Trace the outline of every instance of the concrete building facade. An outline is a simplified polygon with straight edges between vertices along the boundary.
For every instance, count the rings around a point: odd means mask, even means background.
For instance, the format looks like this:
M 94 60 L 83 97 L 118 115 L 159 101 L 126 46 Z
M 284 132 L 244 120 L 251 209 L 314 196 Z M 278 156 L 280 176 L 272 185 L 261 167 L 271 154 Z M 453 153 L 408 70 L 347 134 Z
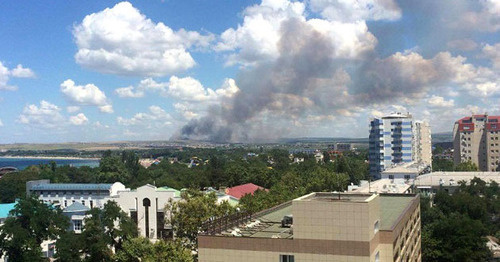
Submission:
M 387 168 L 394 164 L 404 162 L 410 162 L 413 160 L 412 139 L 412 116 L 408 114 L 393 114 L 380 118 L 373 119 L 370 124 L 369 147 L 369 151 L 370 173 L 376 178 L 380 178 L 380 173 Z
M 414 161 L 417 163 L 422 164 L 426 166 L 432 166 L 432 149 L 431 132 L 430 127 L 428 123 L 424 121 L 415 121 L 413 135 L 414 135 L 413 144 L 413 149 Z
M 395 261 L 421 261 L 420 240 L 420 216 L 419 199 L 417 195 L 401 194 L 382 195 L 378 194 L 312 193 L 258 214 L 249 219 L 238 222 L 227 221 L 227 228 L 220 228 L 221 221 L 216 220 L 198 237 L 199 261 L 204 262 L 245 261 L 281 262 L 324 261 L 364 261 L 368 262 Z M 281 220 L 284 216 L 293 218 L 291 227 L 284 227 Z
M 462 162 L 470 161 L 478 166 L 479 170 L 484 171 L 495 171 L 499 170 L 500 158 L 500 116 L 489 116 L 485 114 L 483 115 L 474 115 L 462 118 L 455 122 L 453 134 L 453 144 L 454 148 L 453 157 L 455 165 L 457 165 Z
M 158 188 L 152 185 L 147 184 L 134 190 L 119 191 L 118 194 L 110 199 L 116 202 L 120 206 L 123 211 L 127 213 L 138 226 L 140 236 L 152 239 L 160 239 L 172 237 L 172 227 L 165 223 L 168 215 L 165 211 L 166 206 L 170 200 L 175 201 L 180 200 L 180 191 L 166 187 L 162 187 Z
M 434 194 L 440 190 L 444 190 L 447 192 L 452 193 L 460 187 L 460 181 L 464 181 L 468 186 L 473 178 L 478 178 L 484 181 L 489 185 L 493 181 L 500 184 L 500 172 L 469 172 L 441 171 L 438 172 L 434 172 L 417 177 L 413 182 L 413 185 L 419 193 L 428 194 Z
M 121 183 L 117 182 L 113 184 L 65 184 L 61 183 L 53 184 L 48 180 L 27 181 L 26 187 L 27 195 L 37 195 L 39 199 L 49 204 L 60 207 L 63 211 L 70 219 L 70 229 L 76 233 L 80 233 L 84 225 L 84 220 L 86 216 L 86 212 L 92 208 L 101 208 L 109 201 L 115 201 L 121 208 L 124 212 L 128 214 L 137 225 L 141 236 L 152 239 L 168 238 L 172 236 L 171 226 L 164 224 L 168 215 L 165 211 L 165 206 L 170 200 L 175 201 L 180 200 L 180 191 L 167 187 L 156 187 L 152 185 L 145 185 L 134 190 L 127 188 Z
M 63 209 L 68 207 L 76 202 L 80 202 L 81 204 L 90 208 L 96 207 L 100 208 L 113 196 L 117 195 L 118 191 L 122 191 L 126 189 L 122 183 L 118 182 L 111 184 L 97 184 L 63 183 L 51 183 L 50 180 L 36 180 L 26 182 L 26 193 L 28 196 L 34 194 L 38 195 L 39 199 L 47 203 L 49 203 L 55 206 L 59 206 Z

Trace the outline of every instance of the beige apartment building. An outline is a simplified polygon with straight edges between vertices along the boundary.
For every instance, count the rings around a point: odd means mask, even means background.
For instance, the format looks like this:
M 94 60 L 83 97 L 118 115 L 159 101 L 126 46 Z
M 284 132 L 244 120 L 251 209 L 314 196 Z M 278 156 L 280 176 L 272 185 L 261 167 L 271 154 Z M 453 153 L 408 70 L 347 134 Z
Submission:
M 429 123 L 424 121 L 415 121 L 414 130 L 414 140 L 413 138 L 414 147 L 413 145 L 414 162 L 423 164 L 427 166 L 432 166 L 432 150 L 431 131 Z
M 255 261 L 272 262 L 333 261 L 362 261 L 371 262 L 394 261 L 421 261 L 420 212 L 419 196 L 411 194 L 359 194 L 326 192 L 309 194 L 252 216 L 235 215 L 211 221 L 205 225 L 205 230 L 198 236 L 199 261 L 204 262 L 238 261 L 243 262 Z
M 453 136 L 454 151 L 453 156 L 455 165 L 456 165 L 462 162 L 470 161 L 476 164 L 481 171 L 498 171 L 500 160 L 500 140 L 499 136 L 500 126 L 500 116 L 489 116 L 485 114 L 483 115 L 474 115 L 462 118 L 455 122 Z

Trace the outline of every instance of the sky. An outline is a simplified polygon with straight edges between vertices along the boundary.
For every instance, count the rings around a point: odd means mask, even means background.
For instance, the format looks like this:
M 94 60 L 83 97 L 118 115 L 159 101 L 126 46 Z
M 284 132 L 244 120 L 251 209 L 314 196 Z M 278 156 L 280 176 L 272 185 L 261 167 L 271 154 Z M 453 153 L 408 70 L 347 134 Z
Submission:
M 117 1 L 0 1 L 0 143 L 90 142 L 136 140 L 200 139 L 222 142 L 263 142 L 285 137 L 367 137 L 369 119 L 394 112 L 410 112 L 415 119 L 429 121 L 433 133 L 451 132 L 455 121 L 464 116 L 477 113 L 500 114 L 500 0 L 432 0 L 410 1 L 384 0 L 310 0 L 300 1 L 278 0 L 158 0 L 121 2 Z

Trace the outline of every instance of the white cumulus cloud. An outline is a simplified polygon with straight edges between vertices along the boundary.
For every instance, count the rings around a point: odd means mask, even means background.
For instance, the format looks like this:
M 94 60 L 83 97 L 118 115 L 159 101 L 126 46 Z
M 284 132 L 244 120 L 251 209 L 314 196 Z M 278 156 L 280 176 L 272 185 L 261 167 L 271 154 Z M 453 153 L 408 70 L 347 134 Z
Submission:
M 281 52 L 289 52 L 279 45 L 283 35 L 283 23 L 293 19 L 306 26 L 310 26 L 328 40 L 334 48 L 335 52 L 332 56 L 338 58 L 355 58 L 367 51 L 373 50 L 377 42 L 376 38 L 369 32 L 365 20 L 361 19 L 355 19 L 339 20 L 325 15 L 326 19 L 316 18 L 308 18 L 306 11 L 306 4 L 302 2 L 294 2 L 286 0 L 263 0 L 261 4 L 251 6 L 245 9 L 243 23 L 236 28 L 229 28 L 221 34 L 219 42 L 215 45 L 214 50 L 221 52 L 229 52 L 226 58 L 226 65 L 240 64 L 244 66 L 251 66 L 261 62 L 272 61 L 278 58 Z M 370 2 L 376 2 L 380 10 L 393 10 L 382 15 L 382 11 L 367 12 L 367 14 L 358 15 L 362 18 L 383 19 L 396 19 L 400 16 L 398 7 L 392 1 L 365 1 L 365 10 Z M 333 6 L 333 1 L 311 1 L 311 5 L 319 12 Z M 344 1 L 346 8 L 352 8 L 357 5 L 357 1 Z M 377 2 L 385 2 L 387 4 L 382 4 Z
M 151 78 L 148 78 L 141 80 L 138 86 L 137 87 L 131 86 L 120 88 L 115 89 L 115 93 L 120 97 L 135 98 L 145 97 L 144 96 L 146 92 L 157 92 L 161 94 L 165 93 L 166 89 L 167 83 L 157 82 Z
M 434 95 L 432 95 L 427 101 L 429 104 L 430 105 L 434 107 L 453 107 L 454 105 L 454 101 L 453 99 L 447 100 L 443 99 L 445 98 L 440 96 Z
M 109 113 L 113 112 L 112 106 L 108 99 L 103 91 L 93 84 L 81 85 L 76 85 L 74 81 L 69 79 L 60 84 L 61 91 L 70 101 L 79 105 L 84 105 L 97 106 L 101 112 Z
M 69 120 L 72 125 L 83 125 L 88 123 L 89 121 L 87 117 L 82 113 L 80 113 L 74 116 L 70 116 Z
M 483 56 L 489 59 L 492 63 L 494 68 L 496 68 L 500 70 L 500 43 L 497 43 L 493 45 L 489 45 L 487 44 L 483 47 L 482 52 Z
M 149 106 L 149 112 L 145 113 L 139 113 L 135 114 L 132 118 L 117 117 L 117 122 L 121 125 L 130 126 L 141 125 L 150 127 L 158 124 L 162 125 L 166 125 L 171 124 L 172 116 L 163 109 L 158 106 Z
M 104 73 L 123 75 L 150 76 L 162 76 L 186 70 L 192 67 L 196 64 L 188 50 L 192 47 L 208 47 L 214 37 L 210 35 L 202 35 L 197 32 L 182 30 L 175 31 L 161 22 L 156 23 L 149 19 L 128 2 L 121 2 L 110 8 L 86 16 L 81 23 L 75 26 L 73 32 L 78 50 L 75 56 L 76 62 L 85 67 Z
M 9 70 L 0 60 L 0 90 L 7 90 L 12 91 L 17 90 L 17 87 L 8 84 L 10 77 L 19 78 L 33 78 L 35 75 L 31 69 L 27 68 L 24 68 L 20 63 L 16 68 Z
M 350 22 L 362 20 L 396 20 L 400 18 L 402 14 L 401 10 L 395 1 L 391 0 L 310 0 L 310 6 L 313 11 L 321 14 L 322 16 L 331 20 Z
M 235 95 L 239 90 L 235 83 L 234 79 L 226 79 L 224 83 L 221 88 L 214 90 L 210 88 L 206 88 L 197 80 L 191 77 L 180 78 L 172 75 L 168 83 L 168 87 L 166 91 L 167 95 L 173 98 L 186 101 L 195 101 L 199 102 L 208 101 L 216 101 L 227 97 L 231 97 Z
M 20 63 L 17 67 L 11 70 L 11 73 L 13 77 L 24 78 L 31 78 L 35 76 L 34 72 L 30 69 L 28 68 L 24 68 Z
M 19 123 L 33 126 L 37 127 L 48 128 L 54 128 L 62 126 L 64 123 L 64 119 L 60 112 L 62 110 L 57 106 L 42 99 L 39 106 L 32 104 L 25 106 L 22 113 L 19 117 L 17 121 Z

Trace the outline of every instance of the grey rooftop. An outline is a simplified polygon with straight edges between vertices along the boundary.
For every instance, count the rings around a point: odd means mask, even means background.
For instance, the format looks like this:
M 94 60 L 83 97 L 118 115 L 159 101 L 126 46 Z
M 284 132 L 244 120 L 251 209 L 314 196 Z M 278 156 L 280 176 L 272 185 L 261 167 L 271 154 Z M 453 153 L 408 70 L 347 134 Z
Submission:
M 112 188 L 110 187 L 114 184 L 93 184 L 75 183 L 71 183 L 61 184 L 59 183 L 55 184 L 48 183 L 44 184 L 39 184 L 31 186 L 31 190 L 41 191 L 42 190 L 68 190 L 89 191 L 108 191 Z

